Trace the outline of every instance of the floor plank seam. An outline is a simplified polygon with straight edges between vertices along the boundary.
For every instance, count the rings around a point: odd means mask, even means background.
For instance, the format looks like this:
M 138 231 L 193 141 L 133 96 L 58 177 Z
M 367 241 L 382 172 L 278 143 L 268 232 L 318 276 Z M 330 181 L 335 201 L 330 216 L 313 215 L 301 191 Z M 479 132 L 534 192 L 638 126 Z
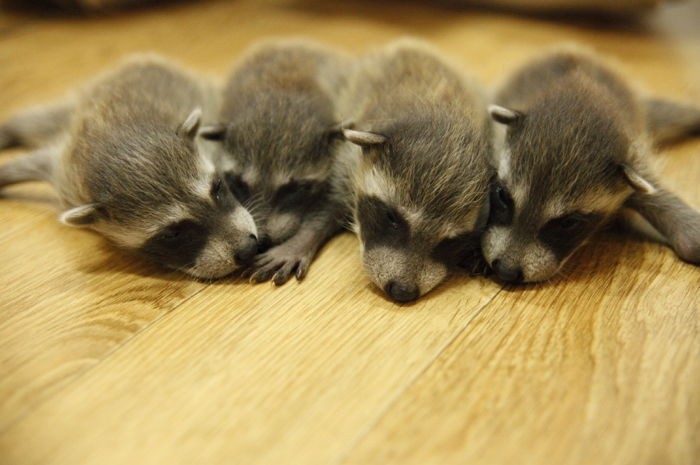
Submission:
M 423 375 L 440 357 L 444 352 L 454 341 L 458 339 L 461 335 L 474 320 L 477 316 L 481 314 L 486 307 L 490 305 L 495 298 L 504 290 L 502 288 L 497 291 L 475 311 L 473 316 L 467 320 L 462 328 L 439 349 L 436 353 L 419 371 L 385 406 L 365 430 L 358 434 L 357 438 L 350 442 L 348 448 L 339 455 L 337 460 L 333 462 L 333 465 L 342 465 L 347 459 L 350 454 L 376 427 L 391 409 L 401 398 Z
M 128 344 L 137 337 L 166 317 L 174 313 L 179 308 L 188 301 L 209 288 L 209 284 L 188 296 L 174 306 L 171 310 L 156 318 L 137 331 L 132 335 L 124 340 L 107 353 L 92 366 L 76 374 L 74 379 L 70 380 L 65 386 L 59 389 L 51 396 L 39 402 L 26 412 L 19 416 L 0 432 L 0 436 L 5 435 L 41 406 L 66 390 L 72 385 L 101 364 L 119 350 Z

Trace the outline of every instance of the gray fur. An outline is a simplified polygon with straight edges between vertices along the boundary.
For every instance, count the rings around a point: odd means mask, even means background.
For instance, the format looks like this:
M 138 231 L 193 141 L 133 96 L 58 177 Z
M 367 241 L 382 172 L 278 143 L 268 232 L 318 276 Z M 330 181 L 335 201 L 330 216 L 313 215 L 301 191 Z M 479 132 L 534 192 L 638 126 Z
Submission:
M 352 207 L 355 227 L 360 236 L 363 264 L 372 282 L 396 300 L 411 300 L 430 291 L 446 277 L 449 268 L 431 256 L 437 245 L 443 240 L 474 231 L 477 227 L 478 212 L 484 200 L 489 177 L 490 133 L 484 98 L 480 87 L 422 42 L 404 39 L 393 43 L 360 59 L 341 100 L 343 119 L 352 123 L 352 132 L 346 132 L 347 139 L 356 144 L 355 149 L 346 149 L 345 160 L 348 169 L 353 201 Z M 364 240 L 366 226 L 358 213 L 358 200 L 369 195 L 377 197 L 404 216 L 410 224 L 410 237 L 401 244 L 372 246 Z M 392 294 L 392 285 L 403 290 Z
M 250 207 L 261 235 L 273 247 L 258 256 L 251 271 L 251 281 L 271 280 L 276 284 L 283 284 L 296 272 L 297 279 L 302 279 L 319 248 L 341 227 L 345 216 L 338 198 L 344 196 L 335 190 L 335 154 L 340 127 L 335 112 L 334 95 L 343 84 L 349 61 L 346 57 L 313 43 L 299 40 L 263 42 L 253 47 L 235 66 L 225 85 L 218 134 L 216 128 L 203 128 L 204 137 L 221 139 L 226 153 L 221 164 L 227 172 L 244 183 L 250 197 L 243 202 Z M 327 186 L 308 209 L 283 208 L 278 202 L 283 191 L 291 192 L 288 186 L 310 180 Z
M 256 234 L 253 218 L 238 204 L 233 213 L 219 209 L 208 193 L 217 175 L 209 155 L 195 139 L 202 108 L 211 113 L 213 91 L 197 78 L 157 56 L 134 57 L 97 79 L 77 96 L 69 124 L 64 121 L 65 113 L 48 110 L 39 118 L 20 117 L 10 120 L 4 128 L 29 139 L 44 141 L 45 127 L 53 127 L 48 115 L 57 114 L 56 129 L 67 128 L 57 138 L 62 146 L 52 153 L 40 150 L 0 168 L 0 185 L 37 178 L 48 180 L 56 190 L 64 213 L 61 218 L 66 224 L 88 226 L 125 248 L 139 250 L 173 222 L 183 220 L 215 224 L 208 231 L 207 243 L 196 260 L 175 267 L 200 278 L 215 278 L 232 272 L 236 267 L 234 256 L 241 248 L 252 248 L 250 236 Z M 35 137 L 32 121 L 41 120 Z M 220 216 L 231 219 L 214 221 Z M 24 171 L 24 180 L 16 174 Z
M 59 153 L 59 148 L 53 147 L 47 147 L 34 150 L 26 155 L 15 160 L 0 167 L 0 188 L 14 184 L 31 181 L 50 181 L 54 161 Z
M 644 102 L 646 112 L 647 130 L 656 145 L 662 145 L 668 144 L 690 136 L 695 136 L 700 135 L 700 108 L 696 106 L 674 102 L 657 98 L 648 98 Z
M 70 119 L 75 105 L 71 98 L 64 101 L 48 105 L 31 107 L 17 114 L 0 126 L 0 149 L 15 147 L 35 148 L 44 146 L 52 142 L 58 137 L 69 129 Z
M 652 194 L 634 193 L 627 201 L 625 206 L 639 213 L 666 241 L 673 249 L 681 259 L 694 264 L 700 264 L 700 215 L 696 210 L 674 194 L 662 188 Z
M 677 222 L 661 227 L 662 232 L 673 237 L 696 221 L 698 213 L 661 189 L 650 165 L 645 105 L 620 77 L 591 53 L 577 49 L 565 49 L 550 53 L 533 61 L 514 73 L 497 95 L 495 102 L 521 115 L 515 121 L 505 122 L 492 112 L 494 120 L 507 126 L 505 140 L 498 151 L 499 181 L 512 195 L 515 206 L 511 225 L 491 224 L 481 239 L 484 255 L 490 264 L 503 269 L 503 276 L 514 276 L 517 270 L 524 281 L 539 281 L 551 278 L 578 247 L 618 212 L 632 194 L 636 200 L 630 207 L 654 218 L 655 227 L 664 218 L 677 218 Z M 544 231 L 557 221 L 573 213 L 596 217 L 579 241 L 564 253 L 556 253 L 543 238 Z M 669 211 L 667 215 L 658 215 L 657 198 Z M 697 244 L 700 238 L 681 234 L 686 242 Z M 574 233 L 565 232 L 560 235 L 563 242 Z M 679 241 L 669 240 L 678 254 L 682 252 L 675 246 Z

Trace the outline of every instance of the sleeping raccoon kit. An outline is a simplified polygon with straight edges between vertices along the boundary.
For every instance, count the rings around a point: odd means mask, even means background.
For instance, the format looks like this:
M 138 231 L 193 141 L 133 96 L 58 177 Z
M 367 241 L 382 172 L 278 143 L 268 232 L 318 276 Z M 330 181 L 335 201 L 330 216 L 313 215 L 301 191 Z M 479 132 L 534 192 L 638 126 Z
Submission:
M 478 235 L 490 177 L 491 132 L 483 89 L 465 71 L 454 67 L 425 43 L 405 39 L 388 45 L 359 59 L 347 86 L 341 94 L 339 104 L 353 128 L 344 130 L 344 137 L 351 144 L 345 146 L 349 188 L 352 198 L 352 222 L 359 239 L 363 265 L 371 280 L 392 299 L 399 302 L 412 301 L 434 288 L 454 269 L 469 250 L 478 247 Z
M 351 63 L 348 57 L 310 42 L 292 40 L 265 42 L 253 47 L 236 65 L 226 80 L 218 124 L 201 129 L 200 136 L 220 143 L 225 154 L 220 162 L 233 193 L 253 212 L 258 231 L 260 251 L 249 270 L 250 279 L 255 282 L 271 280 L 278 285 L 284 284 L 293 274 L 299 281 L 305 276 L 318 249 L 344 225 L 346 194 L 338 181 L 337 158 L 341 132 L 334 98 L 343 84 Z
M 0 148 L 25 147 L 28 153 L 0 167 L 0 187 L 35 180 L 48 181 L 57 192 L 63 224 L 92 229 L 120 247 L 131 250 L 159 264 L 207 281 L 241 271 L 253 281 L 283 284 L 292 277 L 302 280 L 321 246 L 345 226 L 357 233 L 363 267 L 370 281 L 396 302 L 411 302 L 433 289 L 456 269 L 489 266 L 503 283 L 540 282 L 556 275 L 570 256 L 612 218 L 622 218 L 636 230 L 669 246 L 684 261 L 700 264 L 700 213 L 663 186 L 650 164 L 654 146 L 700 133 L 700 109 L 641 95 L 594 53 L 577 47 L 558 48 L 532 60 L 509 76 L 491 100 L 476 81 L 427 44 L 403 38 L 356 58 L 305 40 L 281 40 L 258 43 L 239 59 L 221 87 L 157 55 L 134 55 L 59 102 L 22 111 L 0 126 Z
M 250 214 L 230 191 L 210 152 L 197 141 L 197 133 L 203 118 L 208 118 L 214 107 L 213 90 L 197 77 L 161 57 L 147 55 L 132 57 L 60 103 L 31 109 L 19 114 L 0 127 L 0 144 L 4 147 L 19 145 L 34 148 L 27 155 L 0 167 L 0 187 L 25 181 L 46 180 L 55 188 L 62 211 L 60 221 L 68 225 L 89 228 L 101 234 L 120 247 L 131 250 L 167 267 L 177 269 L 198 278 L 211 279 L 228 275 L 241 265 L 250 263 L 257 251 L 257 228 Z
M 677 196 L 665 189 L 651 166 L 652 145 L 697 133 L 700 128 L 700 109 L 651 98 L 643 98 L 599 58 L 588 51 L 575 46 L 550 52 L 530 62 L 514 73 L 498 91 L 489 113 L 503 132 L 494 157 L 497 174 L 491 188 L 488 226 L 482 237 L 483 254 L 495 273 L 502 281 L 514 283 L 546 280 L 555 275 L 568 258 L 600 228 L 616 216 L 623 215 L 635 230 L 669 245 L 681 259 L 696 264 L 700 263 L 700 214 Z

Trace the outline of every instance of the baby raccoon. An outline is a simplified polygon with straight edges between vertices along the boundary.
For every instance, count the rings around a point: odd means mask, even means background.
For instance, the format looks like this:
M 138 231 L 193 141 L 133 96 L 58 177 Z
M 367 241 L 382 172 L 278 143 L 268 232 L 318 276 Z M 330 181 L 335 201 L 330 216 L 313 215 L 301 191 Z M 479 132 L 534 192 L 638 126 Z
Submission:
M 120 246 L 137 251 L 163 265 L 180 270 L 199 278 L 217 278 L 231 273 L 238 265 L 250 262 L 257 250 L 257 231 L 251 215 L 234 197 L 206 151 L 195 139 L 204 108 L 213 105 L 212 92 L 184 71 L 157 57 L 144 56 L 130 59 L 113 71 L 104 75 L 67 103 L 20 113 L 0 127 L 0 142 L 4 148 L 13 145 L 42 146 L 27 155 L 0 167 L 0 187 L 25 181 L 46 180 L 55 187 L 63 212 L 59 219 L 67 225 L 88 227 L 102 234 Z
M 579 246 L 616 214 L 626 209 L 642 216 L 646 230 L 655 229 L 683 260 L 700 263 L 700 214 L 660 185 L 649 165 L 648 134 L 660 143 L 700 129 L 700 111 L 657 100 L 642 101 L 625 82 L 593 55 L 576 49 L 566 49 L 550 53 L 526 65 L 511 77 L 497 95 L 498 104 L 490 107 L 491 117 L 505 129 L 504 139 L 496 154 L 497 175 L 490 189 L 490 212 L 487 229 L 482 238 L 484 256 L 500 279 L 510 283 L 542 281 L 551 278 Z
M 254 47 L 236 66 L 225 85 L 219 125 L 203 128 L 202 137 L 221 142 L 225 153 L 221 163 L 227 182 L 237 199 L 250 208 L 260 233 L 261 253 L 255 260 L 250 272 L 252 281 L 272 280 L 277 285 L 284 284 L 294 273 L 299 281 L 303 279 L 317 251 L 341 226 L 345 216 L 335 188 L 334 173 L 336 140 L 340 134 L 333 98 L 342 82 L 349 63 L 346 58 L 312 43 L 294 40 L 282 42 L 267 42 Z
M 478 248 L 479 229 L 482 222 L 480 211 L 485 199 L 491 174 L 489 166 L 490 150 L 490 126 L 482 90 L 422 42 L 403 39 L 361 59 L 342 98 L 342 108 L 353 129 L 344 129 L 344 136 L 351 143 L 344 155 L 354 199 L 353 212 L 355 230 L 359 236 L 363 265 L 371 280 L 392 299 L 399 302 L 411 301 L 428 292 L 445 279 L 447 273 Z

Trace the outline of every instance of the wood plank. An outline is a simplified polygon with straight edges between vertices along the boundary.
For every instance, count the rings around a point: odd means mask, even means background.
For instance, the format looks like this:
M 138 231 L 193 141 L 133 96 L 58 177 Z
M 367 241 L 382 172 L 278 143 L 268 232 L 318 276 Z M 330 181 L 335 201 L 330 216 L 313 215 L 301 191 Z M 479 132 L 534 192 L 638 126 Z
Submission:
M 360 270 L 354 237 L 346 235 L 332 242 L 302 285 L 288 285 L 273 291 L 266 285 L 212 285 L 152 325 L 115 353 L 0 437 L 0 446 L 12 464 L 46 463 L 191 463 L 201 461 L 208 463 L 327 463 L 345 447 L 347 440 L 365 427 L 409 383 L 414 380 L 500 289 L 489 281 L 458 279 L 414 306 L 398 307 L 371 289 Z M 46 417 L 60 419 L 60 428 L 45 422 Z M 65 432 L 72 431 L 67 442 Z
M 110 246 L 101 238 L 89 232 L 60 226 L 53 216 L 46 219 L 40 219 L 18 228 L 9 236 L 0 237 L 4 241 L 0 271 L 4 287 L 0 305 L 0 432 L 84 373 L 134 335 L 190 297 L 205 288 L 206 284 L 196 283 L 176 273 L 162 271 L 135 257 L 128 256 Z
M 328 245 L 305 283 L 276 289 L 227 281 L 208 286 L 157 269 L 112 248 L 93 234 L 58 226 L 47 187 L 30 185 L 9 190 L 0 202 L 0 315 L 0 463 L 339 463 L 526 463 L 697 464 L 700 427 L 698 312 L 698 269 L 680 263 L 666 248 L 608 235 L 576 259 L 569 278 L 544 287 L 499 293 L 499 286 L 485 280 L 455 279 L 411 307 L 391 305 L 369 285 L 360 268 L 356 240 L 347 234 Z M 200 70 L 220 76 L 244 48 L 259 37 L 302 34 L 355 52 L 406 34 L 427 38 L 490 85 L 526 58 L 562 40 L 579 40 L 617 58 L 627 75 L 655 93 L 700 103 L 700 40 L 692 16 L 700 4 L 678 5 L 646 24 L 600 25 L 401 2 L 253 1 L 181 2 L 86 20 L 58 17 L 12 19 L 0 14 L 0 45 L 0 120 L 25 105 L 53 99 L 126 54 L 147 49 L 167 53 Z M 700 206 L 698 141 L 664 151 L 660 156 L 670 186 L 695 206 Z
M 415 384 L 385 414 L 374 428 L 350 448 L 342 464 L 504 464 L 635 464 L 640 465 L 695 464 L 700 456 L 697 442 L 700 420 L 700 349 L 698 334 L 700 273 L 696 268 L 670 260 L 653 246 L 610 236 L 583 251 L 580 263 L 568 281 L 531 289 L 502 292 L 488 305 Z

